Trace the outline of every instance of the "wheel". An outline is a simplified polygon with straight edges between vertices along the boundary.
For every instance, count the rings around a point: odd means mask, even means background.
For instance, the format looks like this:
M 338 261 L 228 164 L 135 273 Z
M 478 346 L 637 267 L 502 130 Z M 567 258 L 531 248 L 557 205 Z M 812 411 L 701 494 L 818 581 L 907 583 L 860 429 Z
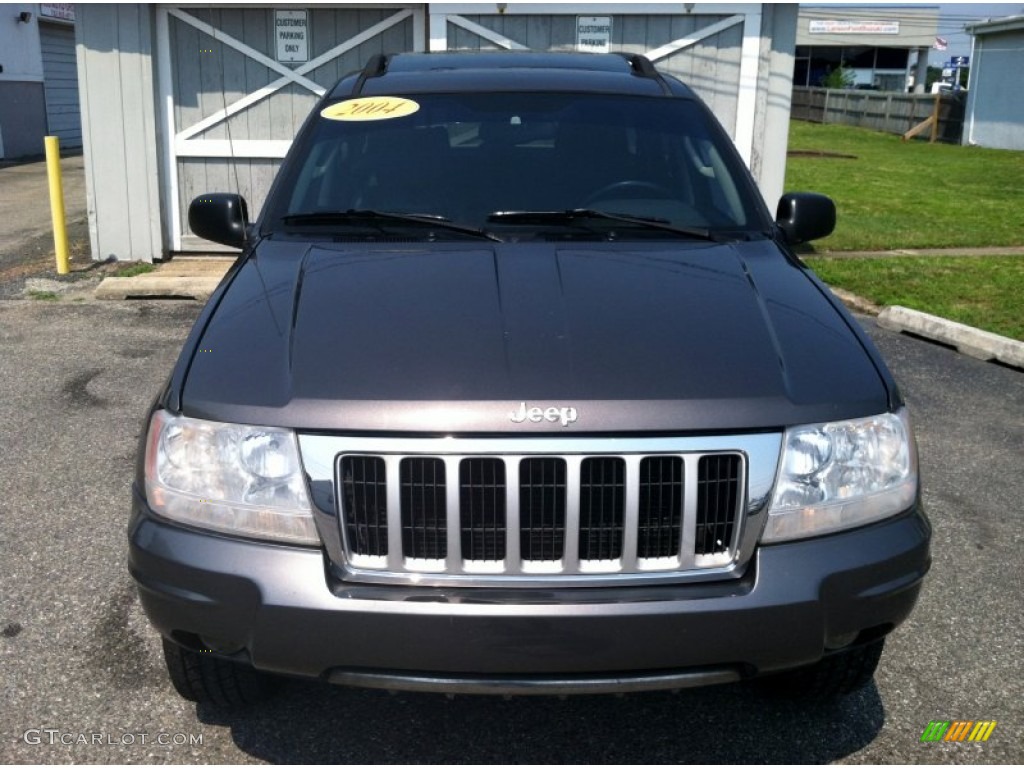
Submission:
M 671 190 L 661 185 L 651 182 L 636 180 L 624 180 L 608 184 L 589 195 L 582 207 L 587 207 L 593 203 L 609 197 L 620 197 L 625 190 L 632 190 L 632 194 L 627 193 L 626 197 L 636 197 L 651 196 L 636 194 L 640 192 L 655 192 L 659 198 L 673 198 L 674 196 Z
M 765 677 L 757 680 L 763 687 L 776 694 L 824 699 L 837 698 L 857 691 L 870 682 L 878 665 L 884 646 L 884 638 L 851 649 L 826 656 L 814 665 Z
M 199 703 L 208 703 L 225 708 L 242 707 L 265 699 L 278 686 L 278 681 L 271 676 L 258 672 L 247 665 L 226 660 L 209 653 L 190 650 L 163 638 L 164 657 L 171 682 L 178 693 L 187 700 Z

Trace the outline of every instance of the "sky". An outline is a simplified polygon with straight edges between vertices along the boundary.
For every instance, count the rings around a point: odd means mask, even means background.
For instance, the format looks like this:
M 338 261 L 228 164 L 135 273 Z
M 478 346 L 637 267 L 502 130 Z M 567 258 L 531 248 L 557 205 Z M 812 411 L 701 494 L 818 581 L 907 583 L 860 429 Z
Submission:
M 940 13 L 938 31 L 938 35 L 948 40 L 948 50 L 944 52 L 932 50 L 929 57 L 929 63 L 938 66 L 950 56 L 971 55 L 971 37 L 963 31 L 964 24 L 987 18 L 996 18 L 1013 15 L 1024 14 L 1024 0 L 1022 2 L 1010 3 L 939 3 Z

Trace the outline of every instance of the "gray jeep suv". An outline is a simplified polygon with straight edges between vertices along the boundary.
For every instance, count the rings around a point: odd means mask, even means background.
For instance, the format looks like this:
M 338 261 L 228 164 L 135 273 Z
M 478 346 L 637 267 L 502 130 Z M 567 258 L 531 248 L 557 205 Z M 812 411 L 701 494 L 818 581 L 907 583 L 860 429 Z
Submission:
M 915 442 L 901 394 L 877 351 L 855 321 L 792 252 L 791 245 L 829 234 L 836 216 L 830 199 L 807 193 L 786 195 L 773 219 L 726 134 L 692 91 L 639 56 L 483 53 L 379 56 L 331 89 L 304 123 L 255 223 L 237 194 L 204 194 L 189 209 L 193 232 L 243 251 L 197 322 L 150 413 L 140 451 L 130 527 L 130 565 L 147 615 L 163 637 L 170 680 L 189 699 L 236 705 L 259 698 L 281 674 L 370 687 L 473 693 L 590 693 L 685 687 L 763 677 L 775 685 L 835 696 L 869 682 L 888 633 L 910 614 L 928 567 L 930 528 L 921 508 Z

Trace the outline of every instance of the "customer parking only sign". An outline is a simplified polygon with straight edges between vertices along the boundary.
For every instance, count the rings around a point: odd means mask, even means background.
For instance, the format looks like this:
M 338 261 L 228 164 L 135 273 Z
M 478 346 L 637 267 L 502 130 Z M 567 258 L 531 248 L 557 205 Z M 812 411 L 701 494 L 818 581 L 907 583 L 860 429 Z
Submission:
M 593 53 L 609 53 L 611 49 L 611 40 L 612 22 L 611 17 L 579 16 L 577 20 L 577 51 Z
M 288 63 L 308 62 L 308 23 L 307 10 L 275 10 L 275 17 L 276 57 L 279 62 Z

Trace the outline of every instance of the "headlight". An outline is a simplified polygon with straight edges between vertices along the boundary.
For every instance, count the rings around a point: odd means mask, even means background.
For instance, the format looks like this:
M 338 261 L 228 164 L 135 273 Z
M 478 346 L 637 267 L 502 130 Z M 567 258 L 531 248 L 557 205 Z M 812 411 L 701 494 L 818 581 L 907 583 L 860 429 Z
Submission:
M 760 541 L 767 543 L 819 535 L 857 526 L 904 511 L 914 502 L 918 479 L 916 449 L 906 409 L 896 413 L 855 420 L 790 428 L 785 434 L 778 476 L 766 526 Z
M 295 434 L 287 429 L 238 425 L 199 420 L 158 411 L 153 414 L 148 434 L 145 464 L 146 495 L 153 512 L 170 519 L 221 532 L 299 544 L 319 544 L 299 457 Z

